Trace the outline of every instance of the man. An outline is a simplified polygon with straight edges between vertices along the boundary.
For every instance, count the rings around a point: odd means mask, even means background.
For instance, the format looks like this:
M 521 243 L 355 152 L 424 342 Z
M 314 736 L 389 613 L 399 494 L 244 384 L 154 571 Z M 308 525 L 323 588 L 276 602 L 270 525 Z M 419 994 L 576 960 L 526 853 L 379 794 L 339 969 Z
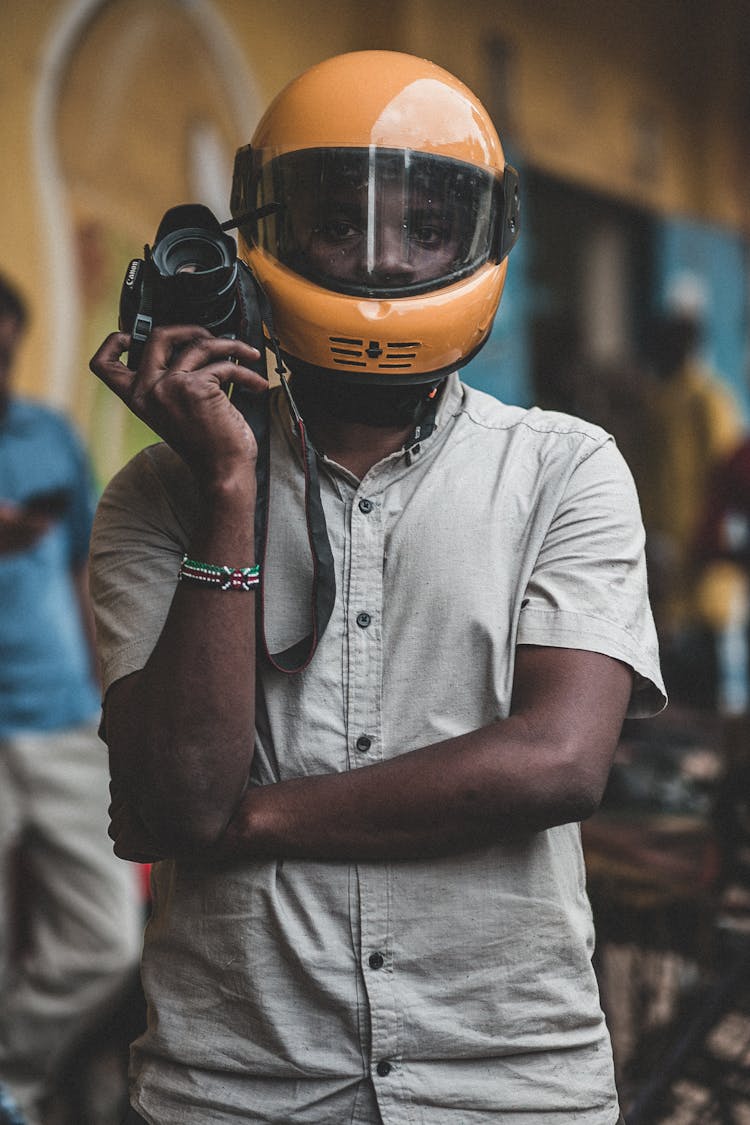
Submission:
M 12 370 L 27 318 L 23 301 L 8 282 L 0 278 L 0 856 L 3 874 L 0 916 L 0 972 L 3 1000 L 0 1010 L 0 1079 L 32 1121 L 36 1121 L 47 1085 L 66 1049 L 136 964 L 139 946 L 140 913 L 132 869 L 112 861 L 101 804 L 107 793 L 107 767 L 96 733 L 99 707 L 86 576 L 94 495 L 85 453 L 68 423 L 50 409 L 11 395 Z
M 133 1122 L 377 1123 L 581 1122 L 612 1125 L 619 1119 L 610 1052 L 591 966 L 592 937 L 577 822 L 597 807 L 625 711 L 645 713 L 663 702 L 644 577 L 643 536 L 631 479 L 607 435 L 575 419 L 506 407 L 461 385 L 455 371 L 485 340 L 498 304 L 518 217 L 515 179 L 484 109 L 461 83 L 429 62 L 385 51 L 334 58 L 304 74 L 276 99 L 236 162 L 233 206 L 250 264 L 266 290 L 296 403 L 316 450 L 337 589 L 330 619 L 307 666 L 288 676 L 266 653 L 289 649 L 309 629 L 310 561 L 298 421 L 281 390 L 270 391 L 270 497 L 259 634 L 255 614 L 256 441 L 222 387 L 266 394 L 253 348 L 185 326 L 154 329 L 135 373 L 118 359 L 131 337 L 113 333 L 91 361 L 95 372 L 164 438 L 111 481 L 96 518 L 92 575 L 106 693 L 105 721 L 113 774 L 112 834 L 119 855 L 156 857 L 153 916 L 142 968 L 150 1006 L 149 1032 L 133 1046 Z

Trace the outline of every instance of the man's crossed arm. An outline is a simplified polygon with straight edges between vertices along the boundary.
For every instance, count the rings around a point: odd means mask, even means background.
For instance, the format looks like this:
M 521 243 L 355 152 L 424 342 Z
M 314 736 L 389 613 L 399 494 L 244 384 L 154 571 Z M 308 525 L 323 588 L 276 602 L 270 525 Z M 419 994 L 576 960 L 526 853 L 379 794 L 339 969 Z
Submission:
M 314 776 L 245 789 L 237 798 L 228 790 L 221 810 L 211 810 L 214 815 L 173 823 L 178 809 L 169 809 L 162 797 L 157 805 L 131 787 L 128 800 L 113 801 L 112 835 L 117 853 L 125 858 L 148 859 L 184 854 L 209 859 L 233 856 L 345 860 L 406 859 L 456 853 L 518 834 L 589 817 L 601 799 L 630 693 L 633 673 L 626 665 L 601 654 L 578 650 L 523 646 L 518 649 L 511 716 L 473 732 L 349 772 Z M 130 677 L 113 686 L 107 704 L 108 728 L 116 728 L 133 690 Z M 114 777 L 128 746 L 113 738 Z M 205 791 L 207 801 L 217 796 Z

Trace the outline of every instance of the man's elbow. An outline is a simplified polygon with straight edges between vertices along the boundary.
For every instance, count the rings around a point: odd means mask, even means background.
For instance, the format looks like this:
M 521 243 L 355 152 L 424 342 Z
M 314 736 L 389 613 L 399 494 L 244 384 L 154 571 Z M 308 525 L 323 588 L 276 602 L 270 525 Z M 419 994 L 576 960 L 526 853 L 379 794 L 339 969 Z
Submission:
M 197 858 L 209 856 L 220 845 L 234 809 L 197 806 L 190 802 L 176 802 L 168 803 L 161 799 L 146 799 L 139 801 L 139 813 L 160 844 L 165 854 L 176 858 L 187 857 Z
M 530 778 L 526 790 L 529 823 L 541 829 L 563 824 L 581 822 L 589 818 L 598 810 L 605 790 L 609 769 L 609 758 L 606 754 L 593 752 L 591 747 L 583 747 L 574 739 L 567 743 L 548 744 L 544 750 L 539 749 L 536 756 L 538 767 Z
M 566 799 L 560 804 L 564 817 L 559 823 L 583 822 L 594 815 L 600 806 L 603 790 L 596 790 L 591 787 L 580 786 L 568 794 Z
M 231 787 L 224 778 L 219 780 L 214 773 L 207 773 L 194 768 L 182 771 L 179 776 L 143 763 L 139 766 L 126 738 L 122 743 L 115 734 L 109 745 L 110 767 L 113 782 L 112 794 L 119 793 L 130 802 L 140 818 L 169 856 L 205 854 L 218 844 L 244 792 L 243 780 L 238 774 Z M 155 754 L 148 754 L 147 744 L 141 743 L 141 751 L 146 750 L 145 760 L 156 760 Z
M 580 747 L 573 746 L 568 754 L 564 755 L 557 773 L 556 799 L 561 816 L 559 823 L 580 822 L 586 820 L 596 813 L 600 806 L 604 793 L 609 772 L 609 757 L 604 762 L 599 756 L 586 752 L 582 752 Z

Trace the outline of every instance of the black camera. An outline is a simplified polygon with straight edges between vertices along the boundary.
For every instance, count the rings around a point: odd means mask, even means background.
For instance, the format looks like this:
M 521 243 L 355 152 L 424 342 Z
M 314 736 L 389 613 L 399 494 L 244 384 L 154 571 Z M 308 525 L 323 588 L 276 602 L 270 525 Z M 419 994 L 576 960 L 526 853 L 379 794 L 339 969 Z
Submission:
M 259 315 L 252 308 L 252 278 L 246 266 L 238 260 L 234 239 L 227 234 L 209 208 L 199 204 L 184 204 L 172 208 L 166 212 L 158 228 L 153 247 L 144 246 L 144 258 L 132 260 L 127 269 L 121 292 L 119 314 L 120 329 L 133 335 L 127 361 L 130 369 L 137 369 L 146 342 L 153 328 L 160 325 L 193 324 L 203 326 L 216 336 L 244 339 L 256 346 L 263 338 Z

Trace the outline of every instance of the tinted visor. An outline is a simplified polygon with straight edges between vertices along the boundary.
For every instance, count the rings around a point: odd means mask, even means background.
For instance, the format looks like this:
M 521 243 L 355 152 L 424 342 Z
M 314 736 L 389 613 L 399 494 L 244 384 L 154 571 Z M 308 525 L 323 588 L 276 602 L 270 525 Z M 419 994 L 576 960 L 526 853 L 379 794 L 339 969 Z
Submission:
M 247 210 L 268 208 L 270 214 L 239 227 L 245 238 L 306 279 L 333 291 L 368 297 L 398 297 L 434 290 L 471 274 L 494 255 L 498 217 L 502 212 L 502 185 L 490 171 L 444 157 L 407 150 L 372 148 L 302 150 L 267 159 L 268 153 L 255 153 L 252 181 L 242 193 Z

